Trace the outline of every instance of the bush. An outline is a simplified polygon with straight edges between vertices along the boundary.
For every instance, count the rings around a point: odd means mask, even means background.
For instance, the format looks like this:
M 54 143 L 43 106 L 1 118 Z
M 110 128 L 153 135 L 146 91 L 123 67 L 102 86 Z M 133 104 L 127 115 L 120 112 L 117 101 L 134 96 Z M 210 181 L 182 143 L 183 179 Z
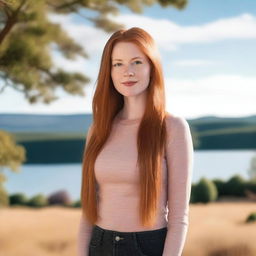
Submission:
M 245 180 L 239 175 L 235 175 L 229 179 L 225 185 L 225 190 L 227 191 L 227 195 L 238 196 L 245 196 L 244 189 L 245 191 Z
M 17 194 L 13 194 L 9 196 L 10 205 L 26 205 L 28 201 L 27 197 L 22 193 L 15 193 Z
M 228 194 L 227 193 L 225 185 L 225 182 L 223 180 L 219 179 L 213 179 L 212 181 L 215 185 L 217 189 L 218 193 L 218 197 Z
M 71 200 L 68 194 L 65 190 L 61 190 L 61 191 L 56 192 L 52 194 L 49 196 L 48 197 L 48 201 L 49 205 L 69 205 L 71 204 Z
M 206 178 L 202 177 L 204 178 L 201 178 L 197 185 L 195 186 L 194 190 L 194 194 L 193 198 L 194 202 L 198 202 L 207 203 L 213 201 L 214 201 L 217 199 L 218 193 L 217 189 L 214 183 Z
M 251 213 L 248 217 L 247 216 L 246 222 L 256 222 L 256 212 Z
M 8 194 L 4 188 L 4 187 L 0 185 L 0 207 L 5 207 L 9 206 L 9 199 Z
M 246 182 L 245 181 L 244 187 L 245 185 L 245 189 L 247 189 L 254 193 L 256 193 L 256 180 L 250 180 Z
M 81 207 L 81 202 L 82 201 L 79 200 L 75 201 L 72 205 L 72 207 L 77 208 Z
M 33 207 L 42 207 L 47 205 L 48 203 L 47 199 L 41 194 L 39 194 L 33 197 L 28 201 L 27 205 Z

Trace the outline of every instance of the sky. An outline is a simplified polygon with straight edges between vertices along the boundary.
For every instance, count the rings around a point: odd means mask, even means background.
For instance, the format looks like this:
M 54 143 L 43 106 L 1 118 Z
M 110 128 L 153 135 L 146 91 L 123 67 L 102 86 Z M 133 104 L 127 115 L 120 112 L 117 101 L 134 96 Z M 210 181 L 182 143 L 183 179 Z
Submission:
M 195 0 L 189 2 L 185 10 L 178 10 L 172 7 L 163 8 L 158 5 L 154 5 L 150 7 L 144 7 L 142 14 L 136 14 L 125 7 L 121 7 L 119 16 L 108 16 L 114 21 L 124 24 L 126 28 L 139 27 L 146 30 L 155 40 L 160 52 L 165 81 L 166 105 L 167 111 L 188 118 L 195 118 L 210 115 L 221 117 L 242 117 L 256 114 L 256 1 L 248 0 L 222 0 L 211 1 Z M 82 45 L 89 55 L 88 59 L 77 58 L 73 61 L 69 61 L 56 52 L 52 52 L 55 65 L 69 71 L 79 71 L 90 77 L 91 82 L 84 87 L 85 96 L 71 96 L 59 89 L 55 92 L 61 98 L 49 105 L 41 103 L 30 105 L 21 93 L 7 87 L 0 96 L 0 113 L 63 114 L 71 114 L 92 113 L 92 101 L 102 53 L 104 46 L 111 34 L 94 27 L 92 23 L 76 15 L 63 16 L 51 15 L 50 19 L 54 22 L 59 23 L 75 41 Z M 93 12 L 85 10 L 82 15 L 93 16 Z

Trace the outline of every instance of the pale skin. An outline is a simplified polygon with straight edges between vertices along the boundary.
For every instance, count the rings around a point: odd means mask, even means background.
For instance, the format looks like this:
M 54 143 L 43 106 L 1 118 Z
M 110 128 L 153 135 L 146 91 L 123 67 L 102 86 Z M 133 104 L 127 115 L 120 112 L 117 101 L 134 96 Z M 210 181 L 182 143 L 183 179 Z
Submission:
M 131 120 L 139 118 L 142 118 L 145 110 L 146 98 L 147 89 L 149 84 L 150 78 L 150 64 L 145 54 L 138 48 L 136 44 L 128 42 L 119 42 L 114 46 L 111 57 L 112 61 L 111 72 L 111 77 L 115 88 L 124 98 L 124 108 L 121 110 L 120 115 L 121 118 L 127 120 Z M 132 86 L 126 86 L 121 83 L 126 81 L 137 81 L 137 83 Z

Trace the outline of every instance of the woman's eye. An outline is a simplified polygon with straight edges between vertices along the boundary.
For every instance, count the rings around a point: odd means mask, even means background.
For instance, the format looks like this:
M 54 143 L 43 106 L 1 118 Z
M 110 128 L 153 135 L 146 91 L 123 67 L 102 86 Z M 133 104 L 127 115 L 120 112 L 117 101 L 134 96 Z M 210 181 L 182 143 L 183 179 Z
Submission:
M 116 67 L 114 66 L 119 66 L 117 65 L 122 63 L 116 63 L 112 66 Z
M 140 61 L 135 61 L 135 63 L 142 64 L 142 62 Z

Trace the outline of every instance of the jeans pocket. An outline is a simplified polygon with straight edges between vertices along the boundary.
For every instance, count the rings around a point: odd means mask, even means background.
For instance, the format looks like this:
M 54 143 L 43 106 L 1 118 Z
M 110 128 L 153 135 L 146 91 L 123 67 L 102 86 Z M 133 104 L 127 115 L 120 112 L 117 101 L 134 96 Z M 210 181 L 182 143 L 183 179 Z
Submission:
M 146 254 L 145 251 L 146 250 L 147 252 L 147 243 L 144 242 L 146 241 L 141 240 L 135 233 L 135 241 L 136 251 L 138 255 L 139 256 L 150 256 Z
M 149 237 L 146 234 L 145 236 L 136 234 L 135 237 L 136 244 L 137 250 L 140 254 L 142 256 L 162 256 L 162 255 L 164 248 L 165 241 L 166 235 L 167 230 L 162 230 L 164 231 L 155 232 L 153 236 Z

